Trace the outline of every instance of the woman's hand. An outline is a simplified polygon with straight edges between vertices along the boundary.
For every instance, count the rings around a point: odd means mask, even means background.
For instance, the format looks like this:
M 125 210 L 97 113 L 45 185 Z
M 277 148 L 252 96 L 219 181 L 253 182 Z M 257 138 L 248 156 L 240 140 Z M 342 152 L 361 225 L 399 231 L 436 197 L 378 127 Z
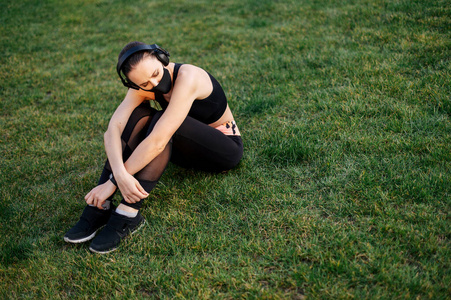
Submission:
M 102 205 L 104 204 L 105 200 L 109 197 L 115 192 L 116 188 L 116 186 L 109 180 L 103 184 L 99 185 L 94 188 L 85 196 L 85 200 L 88 205 L 93 205 L 100 209 L 103 209 Z
M 142 199 L 146 198 L 149 195 L 135 178 L 130 174 L 125 172 L 124 174 L 120 174 L 116 179 L 118 186 L 125 201 L 129 203 L 134 203 L 138 202 Z

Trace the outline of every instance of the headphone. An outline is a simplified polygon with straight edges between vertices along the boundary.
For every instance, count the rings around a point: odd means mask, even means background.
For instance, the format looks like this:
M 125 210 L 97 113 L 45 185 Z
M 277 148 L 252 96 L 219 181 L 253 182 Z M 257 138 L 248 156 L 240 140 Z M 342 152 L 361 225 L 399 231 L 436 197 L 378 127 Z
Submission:
M 117 72 L 124 86 L 134 89 L 139 90 L 138 86 L 132 82 L 128 80 L 125 75 L 122 77 L 121 69 L 125 61 L 131 57 L 134 54 L 141 51 L 147 51 L 155 55 L 158 60 L 166 67 L 169 63 L 169 56 L 170 56 L 169 52 L 160 47 L 156 43 L 151 45 L 140 45 L 133 47 L 125 52 L 118 60 L 117 67 Z

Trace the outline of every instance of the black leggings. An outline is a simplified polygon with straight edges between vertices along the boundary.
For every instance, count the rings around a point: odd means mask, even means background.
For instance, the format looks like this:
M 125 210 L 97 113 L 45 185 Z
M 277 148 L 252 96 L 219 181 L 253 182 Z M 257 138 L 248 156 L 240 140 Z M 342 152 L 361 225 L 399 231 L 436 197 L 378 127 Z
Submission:
M 220 172 L 229 170 L 236 166 L 242 158 L 243 150 L 243 144 L 240 136 L 231 136 L 225 135 L 218 130 L 188 116 L 173 136 L 171 140 L 163 151 L 139 172 L 134 175 L 146 191 L 149 192 L 154 188 L 164 171 L 169 161 L 186 168 L 192 168 L 205 171 L 214 172 Z M 144 140 L 150 133 L 163 112 L 152 109 L 147 101 L 145 101 L 133 111 L 129 119 L 121 137 L 123 149 L 123 160 L 126 161 L 142 140 Z M 99 184 L 103 184 L 108 180 L 111 173 L 111 169 L 108 159 L 99 180 Z M 141 208 L 143 200 L 133 204 L 128 203 L 123 199 L 120 203 L 136 209 Z M 114 194 L 108 199 L 109 200 L 113 199 Z

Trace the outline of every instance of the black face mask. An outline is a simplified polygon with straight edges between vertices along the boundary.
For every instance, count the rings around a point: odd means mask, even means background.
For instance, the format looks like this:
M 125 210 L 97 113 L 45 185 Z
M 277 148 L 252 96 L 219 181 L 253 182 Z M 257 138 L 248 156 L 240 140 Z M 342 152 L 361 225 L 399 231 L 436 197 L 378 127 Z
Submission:
M 165 68 L 163 68 L 163 74 L 162 78 L 157 86 L 154 87 L 150 90 L 141 89 L 145 91 L 155 92 L 164 94 L 168 93 L 171 89 L 172 88 L 172 84 L 171 77 L 169 71 Z

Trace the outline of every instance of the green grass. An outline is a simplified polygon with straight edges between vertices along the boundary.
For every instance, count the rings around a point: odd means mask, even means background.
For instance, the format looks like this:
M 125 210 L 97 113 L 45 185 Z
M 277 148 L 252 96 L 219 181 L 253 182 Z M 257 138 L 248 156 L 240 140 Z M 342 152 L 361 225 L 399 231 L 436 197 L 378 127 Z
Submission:
M 334 1 L 295 0 L 155 1 L 86 0 L 0 1 L 1 56 L 0 61 L 0 164 L 0 299 L 64 298 L 87 299 L 210 299 L 449 299 L 450 290 L 451 96 L 451 6 L 449 1 L 416 0 Z M 84 206 L 83 197 L 94 185 L 104 162 L 103 137 L 109 118 L 125 93 L 115 72 L 116 56 L 124 44 L 134 40 L 160 44 L 171 52 L 173 61 L 197 64 L 215 75 L 224 86 L 245 142 L 245 157 L 238 168 L 225 174 L 213 175 L 170 166 L 142 210 L 149 224 L 122 244 L 119 250 L 104 256 L 91 254 L 86 245 L 66 245 L 61 237 L 76 221 Z

